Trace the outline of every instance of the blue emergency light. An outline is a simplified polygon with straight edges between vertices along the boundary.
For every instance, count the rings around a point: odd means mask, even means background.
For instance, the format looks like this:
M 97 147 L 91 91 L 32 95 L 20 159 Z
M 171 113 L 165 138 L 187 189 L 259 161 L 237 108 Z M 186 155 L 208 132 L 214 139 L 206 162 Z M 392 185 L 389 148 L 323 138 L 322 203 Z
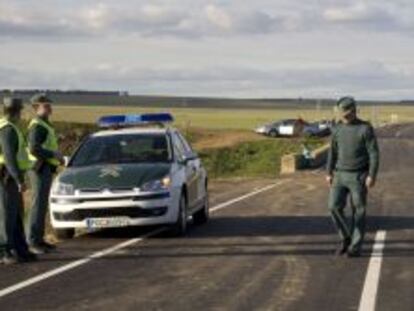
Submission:
M 162 125 L 166 123 L 170 123 L 174 121 L 174 119 L 172 115 L 168 113 L 155 113 L 151 114 L 141 114 L 121 115 L 117 115 L 105 116 L 101 117 L 98 121 L 98 126 L 102 128 L 118 128 L 138 126 L 152 124 L 157 124 Z

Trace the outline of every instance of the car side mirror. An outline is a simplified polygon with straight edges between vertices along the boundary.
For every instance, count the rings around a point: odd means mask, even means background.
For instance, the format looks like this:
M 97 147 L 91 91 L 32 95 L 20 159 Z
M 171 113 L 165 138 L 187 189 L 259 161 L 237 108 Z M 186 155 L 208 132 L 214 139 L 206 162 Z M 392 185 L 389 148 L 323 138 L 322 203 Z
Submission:
M 190 153 L 188 154 L 187 154 L 180 158 L 178 162 L 183 165 L 185 165 L 190 161 L 194 160 L 198 158 L 198 155 L 195 153 Z

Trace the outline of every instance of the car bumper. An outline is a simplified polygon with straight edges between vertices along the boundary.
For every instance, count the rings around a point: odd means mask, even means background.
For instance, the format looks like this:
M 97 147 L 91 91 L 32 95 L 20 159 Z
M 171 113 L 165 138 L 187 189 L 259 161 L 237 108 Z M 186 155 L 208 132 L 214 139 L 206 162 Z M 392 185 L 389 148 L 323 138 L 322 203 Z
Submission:
M 255 133 L 263 135 L 267 135 L 268 134 L 268 130 L 264 129 L 257 129 L 256 128 Z
M 81 228 L 92 229 L 92 223 L 94 228 L 109 228 L 131 226 L 144 226 L 151 225 L 170 224 L 176 221 L 178 213 L 178 204 L 176 199 L 169 195 L 164 198 L 145 200 L 141 200 L 104 198 L 86 201 L 52 197 L 50 201 L 50 214 L 52 227 L 57 229 L 70 228 Z

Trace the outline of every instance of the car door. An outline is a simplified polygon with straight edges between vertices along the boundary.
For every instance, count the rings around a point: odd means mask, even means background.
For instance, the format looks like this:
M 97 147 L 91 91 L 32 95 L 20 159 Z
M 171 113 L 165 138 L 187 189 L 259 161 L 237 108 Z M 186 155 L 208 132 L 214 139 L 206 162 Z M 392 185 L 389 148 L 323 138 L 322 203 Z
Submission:
M 197 201 L 197 170 L 193 160 L 187 152 L 185 147 L 180 136 L 177 132 L 173 132 L 172 135 L 174 147 L 176 158 L 179 164 L 184 171 L 185 178 L 185 182 L 187 187 L 187 202 L 190 209 L 194 208 Z
M 203 202 L 205 195 L 206 195 L 205 190 L 205 175 L 201 160 L 197 154 L 192 148 L 191 146 L 185 138 L 179 133 L 179 136 L 184 146 L 186 154 L 187 154 L 192 158 L 191 163 L 194 169 L 196 174 L 195 179 L 196 177 L 195 194 L 196 199 L 195 203 L 195 206 L 200 206 Z

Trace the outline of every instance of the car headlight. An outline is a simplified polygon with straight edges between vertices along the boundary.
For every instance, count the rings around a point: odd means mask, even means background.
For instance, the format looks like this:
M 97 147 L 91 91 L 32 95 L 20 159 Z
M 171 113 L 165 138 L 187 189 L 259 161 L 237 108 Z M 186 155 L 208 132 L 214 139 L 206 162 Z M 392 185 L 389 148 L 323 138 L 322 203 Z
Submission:
M 146 192 L 154 192 L 159 191 L 168 190 L 171 184 L 171 178 L 168 176 L 167 176 L 163 178 L 162 179 L 150 181 L 146 183 L 141 186 L 141 191 Z
M 52 188 L 52 194 L 57 195 L 74 195 L 74 186 L 71 184 L 64 183 L 60 182 L 55 182 Z

